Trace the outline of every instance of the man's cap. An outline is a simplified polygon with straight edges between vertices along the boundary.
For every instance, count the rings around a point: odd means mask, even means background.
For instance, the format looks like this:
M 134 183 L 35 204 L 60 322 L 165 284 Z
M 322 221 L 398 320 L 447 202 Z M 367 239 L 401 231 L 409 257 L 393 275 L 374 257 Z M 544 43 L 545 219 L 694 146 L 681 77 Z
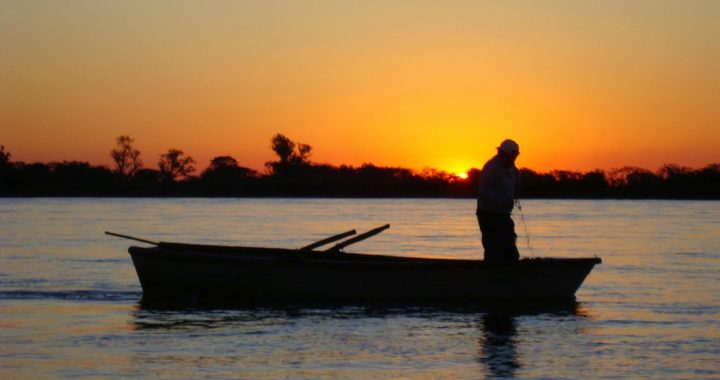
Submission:
M 505 139 L 500 145 L 497 149 L 498 149 L 508 154 L 519 154 L 519 146 L 514 140 L 510 139 Z

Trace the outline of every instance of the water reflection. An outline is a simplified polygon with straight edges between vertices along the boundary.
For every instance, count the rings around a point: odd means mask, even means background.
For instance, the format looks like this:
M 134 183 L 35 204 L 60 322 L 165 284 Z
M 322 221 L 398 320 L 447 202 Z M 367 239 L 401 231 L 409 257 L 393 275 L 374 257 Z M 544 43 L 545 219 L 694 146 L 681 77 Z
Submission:
M 184 363 L 191 358 L 202 361 L 207 367 L 244 368 L 244 374 L 253 377 L 254 372 L 271 377 L 291 376 L 298 367 L 313 368 L 305 375 L 332 378 L 338 368 L 354 373 L 359 378 L 369 376 L 365 371 L 394 368 L 392 377 L 410 373 L 423 377 L 458 377 L 457 369 L 451 363 L 464 362 L 473 364 L 463 369 L 462 377 L 508 378 L 519 375 L 518 371 L 532 364 L 531 358 L 523 358 L 523 353 L 534 350 L 539 336 L 546 332 L 551 339 L 557 331 L 562 331 L 562 341 L 573 341 L 583 330 L 576 328 L 588 315 L 579 303 L 573 301 L 558 304 L 424 305 L 318 305 L 206 307 L 160 307 L 156 304 L 139 303 L 133 312 L 131 327 L 142 339 L 150 355 L 140 355 L 133 358 L 133 365 L 150 371 L 165 362 Z M 205 351 L 210 341 L 215 354 L 208 356 Z M 169 353 L 166 347 L 178 347 Z M 164 353 L 155 353 L 156 348 Z
M 509 314 L 503 313 L 490 312 L 483 315 L 479 326 L 482 332 L 480 340 L 480 351 L 478 361 L 485 366 L 486 371 L 489 376 L 502 378 L 514 377 L 516 370 L 521 366 L 517 356 L 516 342 L 517 340 L 517 330 L 515 317 Z
M 580 303 L 573 301 L 544 304 L 533 303 L 529 304 L 499 305 L 489 308 L 482 314 L 477 323 L 480 333 L 478 341 L 479 345 L 477 361 L 482 365 L 487 378 L 508 378 L 515 377 L 516 371 L 523 367 L 523 363 L 518 354 L 519 348 L 524 340 L 519 332 L 518 325 L 520 319 L 525 317 L 540 316 L 544 319 L 550 317 L 550 323 L 560 324 L 568 321 L 566 317 L 585 319 L 590 318 L 588 313 Z

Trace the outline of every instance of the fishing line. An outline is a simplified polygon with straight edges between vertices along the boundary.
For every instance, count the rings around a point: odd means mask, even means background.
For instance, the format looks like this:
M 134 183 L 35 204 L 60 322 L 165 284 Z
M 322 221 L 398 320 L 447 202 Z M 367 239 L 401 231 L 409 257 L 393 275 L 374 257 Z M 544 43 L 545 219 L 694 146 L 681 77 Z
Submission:
M 530 243 L 530 237 L 527 226 L 524 216 L 521 203 L 520 203 L 519 199 L 515 199 L 515 202 L 520 213 L 521 218 L 523 225 L 525 233 L 526 243 L 529 250 L 530 250 L 531 256 L 534 256 L 534 253 Z

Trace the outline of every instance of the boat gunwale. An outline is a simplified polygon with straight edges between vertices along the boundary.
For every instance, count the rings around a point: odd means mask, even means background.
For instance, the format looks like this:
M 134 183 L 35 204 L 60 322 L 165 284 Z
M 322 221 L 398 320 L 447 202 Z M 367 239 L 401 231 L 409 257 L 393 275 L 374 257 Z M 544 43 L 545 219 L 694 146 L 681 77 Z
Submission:
M 569 258 L 565 257 L 525 257 L 516 262 L 489 263 L 480 259 L 463 259 L 424 257 L 409 257 L 360 253 L 328 252 L 303 250 L 283 248 L 248 247 L 198 246 L 194 249 L 190 249 L 190 245 L 180 244 L 184 249 L 169 249 L 162 246 L 152 247 L 129 246 L 128 252 L 133 256 L 137 255 L 151 258 L 167 260 L 218 261 L 251 261 L 263 263 L 293 259 L 312 263 L 345 264 L 360 265 L 364 264 L 375 265 L 381 264 L 396 265 L 435 265 L 439 266 L 454 265 L 530 266 L 551 264 L 556 265 L 601 264 L 602 260 L 598 257 Z M 206 251 L 205 247 L 211 248 Z M 222 249 L 212 249 L 218 247 Z

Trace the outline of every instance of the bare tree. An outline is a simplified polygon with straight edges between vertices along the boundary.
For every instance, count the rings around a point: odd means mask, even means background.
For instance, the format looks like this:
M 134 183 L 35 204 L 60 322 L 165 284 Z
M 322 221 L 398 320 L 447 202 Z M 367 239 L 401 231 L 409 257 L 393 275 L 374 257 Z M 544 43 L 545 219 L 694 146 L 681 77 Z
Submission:
M 183 150 L 173 149 L 169 149 L 166 153 L 162 154 L 158 164 L 161 174 L 161 178 L 165 181 L 171 182 L 179 178 L 187 177 L 195 171 L 195 167 L 193 165 L 195 162 L 193 158 L 189 156 L 185 156 Z
M 133 175 L 143 165 L 142 161 L 139 157 L 141 152 L 133 147 L 134 139 L 127 135 L 121 135 L 116 138 L 116 148 L 111 151 L 111 155 L 115 163 L 115 170 L 118 174 L 129 177 Z

